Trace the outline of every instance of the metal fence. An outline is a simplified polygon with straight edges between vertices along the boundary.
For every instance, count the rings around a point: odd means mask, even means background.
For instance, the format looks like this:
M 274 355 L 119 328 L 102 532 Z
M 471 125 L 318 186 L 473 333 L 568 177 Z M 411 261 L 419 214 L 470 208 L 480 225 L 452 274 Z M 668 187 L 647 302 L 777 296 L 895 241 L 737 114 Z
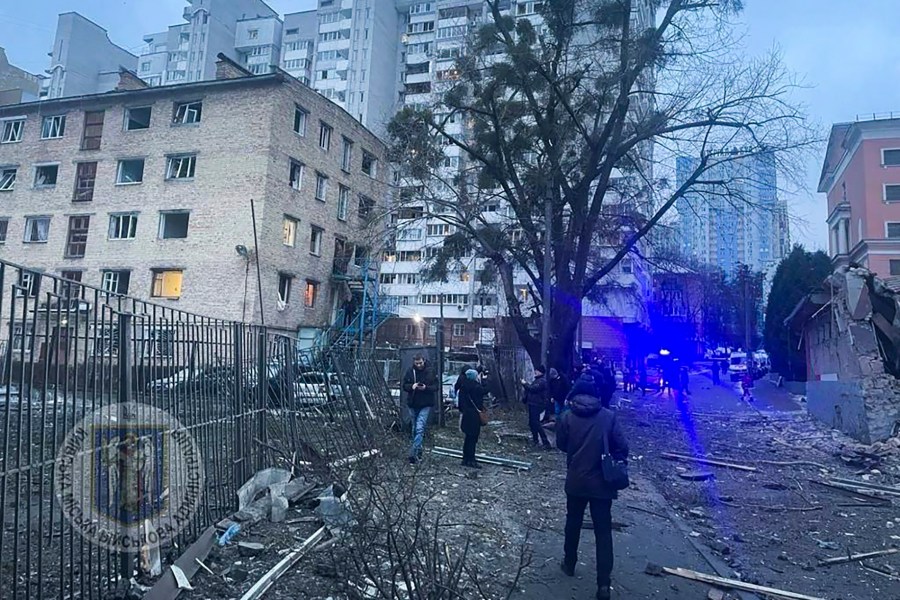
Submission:
M 108 598 L 130 578 L 139 564 L 138 555 L 112 552 L 88 540 L 71 527 L 54 492 L 58 454 L 68 432 L 88 415 L 121 402 L 134 402 L 160 409 L 177 419 L 199 448 L 205 479 L 200 509 L 174 541 L 183 549 L 206 528 L 237 510 L 236 490 L 260 468 L 281 464 L 322 473 L 345 457 L 370 449 L 397 413 L 379 367 L 371 360 L 345 353 L 298 352 L 295 339 L 256 326 L 200 316 L 105 291 L 0 261 L 0 548 L 0 598 Z M 99 440 L 88 451 L 90 464 L 100 465 L 115 442 Z M 159 502 L 168 493 L 161 488 Z

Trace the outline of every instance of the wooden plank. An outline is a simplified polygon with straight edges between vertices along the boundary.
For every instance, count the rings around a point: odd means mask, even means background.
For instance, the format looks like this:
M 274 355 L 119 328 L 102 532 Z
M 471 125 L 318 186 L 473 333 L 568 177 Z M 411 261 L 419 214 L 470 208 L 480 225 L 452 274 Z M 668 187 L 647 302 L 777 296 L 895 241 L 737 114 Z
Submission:
M 900 552 L 900 549 L 895 548 L 865 553 L 830 558 L 819 561 L 818 566 L 828 566 L 870 559 L 883 556 L 892 555 Z
M 790 600 L 827 600 L 823 598 L 810 596 L 773 588 L 748 583 L 742 581 L 724 578 L 681 568 L 662 567 L 665 573 L 688 579 L 721 587 L 756 593 L 768 596 Z
M 495 457 L 483 454 L 476 454 L 476 459 L 481 462 L 529 470 L 532 466 L 532 463 L 499 457 Z M 432 452 L 437 454 L 461 458 L 462 454 L 461 450 L 441 447 L 433 447 Z
M 679 454 L 675 453 L 665 452 L 660 455 L 668 459 L 694 462 L 699 464 L 729 468 L 746 472 L 759 472 L 756 467 L 718 460 L 714 459 L 710 459 Z
M 314 546 L 325 536 L 327 529 L 323 526 L 304 541 L 302 545 L 291 552 L 258 580 L 241 598 L 241 600 L 255 600 L 259 598 L 283 575 L 294 565 Z
M 878 491 L 891 495 L 900 496 L 900 488 L 889 486 L 885 486 L 862 481 L 857 481 L 840 478 L 831 478 L 830 482 L 853 487 L 862 488 Z
M 889 506 L 892 504 L 890 500 L 886 498 L 880 497 L 865 493 L 844 485 L 840 485 L 832 482 L 826 482 L 811 479 L 810 482 L 816 485 L 844 493 L 851 496 L 863 498 L 873 503 L 885 506 Z

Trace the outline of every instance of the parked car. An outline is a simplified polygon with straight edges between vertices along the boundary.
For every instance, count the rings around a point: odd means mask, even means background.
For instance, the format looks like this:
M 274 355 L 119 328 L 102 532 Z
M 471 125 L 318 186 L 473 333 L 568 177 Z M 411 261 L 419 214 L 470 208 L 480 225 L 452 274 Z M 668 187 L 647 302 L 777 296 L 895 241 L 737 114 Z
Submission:
M 770 360 L 767 351 L 761 350 L 753 353 L 754 366 L 760 376 L 767 375 L 771 368 Z
M 182 394 L 223 394 L 235 391 L 237 380 L 234 367 L 228 366 L 211 366 L 196 368 L 185 368 L 166 377 L 154 380 L 147 384 L 147 391 L 159 395 Z M 252 386 L 256 386 L 254 373 L 244 380 Z
M 747 354 L 744 352 L 738 351 L 732 353 L 729 358 L 728 371 L 731 382 L 738 382 L 747 372 L 749 367 Z

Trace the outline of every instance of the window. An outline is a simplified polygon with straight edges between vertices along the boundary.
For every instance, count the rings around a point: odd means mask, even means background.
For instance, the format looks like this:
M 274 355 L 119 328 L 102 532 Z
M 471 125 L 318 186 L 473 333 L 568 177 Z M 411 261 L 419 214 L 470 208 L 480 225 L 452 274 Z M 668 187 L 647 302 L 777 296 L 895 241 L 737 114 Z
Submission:
M 66 117 L 65 115 L 59 115 L 55 116 L 47 116 L 43 118 L 42 126 L 41 139 L 54 139 L 63 137 L 65 129 Z
M 289 182 L 289 186 L 297 190 L 301 190 L 304 164 L 291 159 L 290 165 Z
M 316 172 L 316 188 L 315 197 L 316 199 L 324 202 L 326 199 L 327 189 L 327 185 L 328 177 L 323 174 Z
M 142 72 L 146 72 L 150 71 L 152 67 L 152 63 L 150 61 L 146 61 L 141 63 L 141 70 Z
M 314 308 L 316 304 L 319 283 L 311 280 L 307 280 L 304 296 L 304 305 L 308 308 Z
M 166 179 L 193 179 L 195 172 L 196 155 L 184 155 L 180 156 L 168 156 Z
M 87 162 L 85 163 L 78 163 L 76 167 L 76 178 L 73 202 L 85 202 L 92 201 L 95 182 L 96 178 L 97 162 Z
M 279 273 L 278 288 L 278 301 L 282 304 L 286 305 L 289 303 L 290 299 L 292 283 L 292 276 L 284 273 Z
M 118 161 L 117 175 L 116 184 L 128 184 L 141 183 L 143 178 L 144 164 L 144 159 L 124 159 Z
M 286 30 L 285 31 L 285 35 L 296 35 L 300 32 L 298 28 L 291 28 Z
M 83 136 L 81 144 L 81 150 L 98 150 L 101 146 L 103 125 L 104 121 L 104 111 L 85 111 Z
M 3 122 L 2 138 L 0 136 L 0 143 L 13 143 L 22 141 L 25 119 L 17 119 L 15 120 L 8 120 Z
M 362 172 L 367 175 L 371 177 L 376 177 L 377 171 L 377 161 L 375 157 L 370 153 L 366 151 L 363 151 L 362 160 Z
M 174 109 L 173 124 L 179 125 L 184 124 L 192 124 L 201 122 L 202 112 L 202 101 L 194 101 L 192 102 L 176 103 Z
M 453 337 L 461 337 L 465 336 L 466 330 L 466 323 L 453 323 L 452 333 Z
M 342 163 L 341 167 L 343 171 L 350 172 L 352 161 L 352 156 L 353 142 L 345 137 L 342 137 Z
M 885 184 L 884 187 L 884 200 L 887 202 L 895 202 L 900 201 L 900 184 Z
M 900 149 L 882 149 L 882 162 L 883 166 L 900 166 Z
M 299 106 L 295 106 L 294 122 L 293 127 L 294 132 L 301 136 L 305 136 L 308 117 L 308 112 Z
M 257 39 L 259 34 L 259 30 L 257 29 L 252 29 L 248 30 L 248 38 L 252 40 Z
M 128 214 L 111 214 L 110 216 L 108 236 L 110 240 L 121 240 L 134 239 L 136 235 L 136 230 L 138 215 L 133 212 Z
M 632 260 L 628 258 L 621 259 L 620 267 L 623 274 L 633 274 L 633 265 Z
M 285 216 L 283 222 L 283 244 L 290 247 L 295 247 L 297 227 L 300 221 L 291 217 Z
M 417 241 L 422 239 L 422 228 L 412 228 L 410 229 L 401 229 L 397 231 L 397 241 Z
M 47 242 L 50 222 L 50 217 L 26 217 L 25 230 L 23 242 L 28 243 L 43 243 Z
M 309 252 L 315 256 L 321 256 L 322 242 L 324 235 L 324 230 L 320 227 L 313 225 L 311 227 Z
M 482 306 L 492 306 L 497 305 L 497 299 L 496 295 L 483 294 L 475 296 L 475 305 Z
M 455 26 L 439 28 L 437 34 L 437 39 L 443 39 L 453 37 L 457 37 L 466 35 L 467 31 L 467 25 L 458 25 L 460 26 Z
M 17 174 L 17 168 L 4 168 L 0 170 L 0 191 L 14 191 Z
M 375 201 L 368 197 L 364 195 L 360 195 L 359 198 L 358 214 L 361 219 L 366 219 L 370 218 L 375 207 Z
M 102 270 L 101 289 L 109 293 L 124 295 L 128 293 L 130 278 L 130 271 L 126 270 Z
M 182 290 L 183 271 L 179 270 L 154 270 L 153 275 L 151 296 L 158 298 L 176 299 L 180 298 Z
M 160 212 L 159 239 L 182 239 L 186 238 L 188 234 L 189 218 L 190 212 L 179 211 L 177 212 Z
M 81 282 L 83 275 L 83 271 L 77 270 L 64 270 L 59 274 L 63 280 L 74 282 Z
M 85 256 L 90 219 L 88 215 L 69 216 L 69 222 L 67 240 L 64 256 L 66 258 L 81 258 Z
M 450 234 L 451 230 L 451 226 L 448 224 L 428 224 L 427 227 L 427 236 L 445 236 Z
M 7 238 L 9 219 L 7 218 L 0 218 L 0 244 L 5 243 Z
M 51 187 L 56 185 L 58 176 L 59 165 L 42 165 L 35 168 L 35 175 L 34 186 L 39 188 L 42 187 Z
M 125 113 L 125 130 L 130 131 L 135 130 L 148 129 L 150 126 L 151 112 L 152 108 L 149 106 L 141 107 L 126 108 Z
M 38 288 L 40 277 L 39 273 L 23 270 L 19 272 L 18 285 L 21 289 L 16 290 L 16 297 L 23 297 L 27 295 L 29 297 L 36 297 L 38 292 Z
M 411 23 L 408 25 L 407 32 L 411 34 L 416 33 L 421 33 L 434 31 L 435 25 L 434 21 L 429 21 L 427 22 L 423 22 Z
M 428 2 L 429 3 L 421 3 L 413 4 L 409 9 L 409 14 L 412 15 L 423 13 L 431 12 L 433 10 L 432 3 Z
M 442 303 L 446 305 L 468 305 L 469 301 L 468 295 L 464 294 L 422 294 L 420 298 L 420 303 L 427 305 L 438 305 Z
M 350 189 L 347 186 L 339 185 L 339 195 L 337 211 L 337 218 L 342 221 L 346 221 L 348 217 L 350 193 Z
M 319 144 L 321 148 L 327 151 L 330 149 L 330 145 L 332 133 L 332 127 L 321 121 L 320 126 L 320 133 Z

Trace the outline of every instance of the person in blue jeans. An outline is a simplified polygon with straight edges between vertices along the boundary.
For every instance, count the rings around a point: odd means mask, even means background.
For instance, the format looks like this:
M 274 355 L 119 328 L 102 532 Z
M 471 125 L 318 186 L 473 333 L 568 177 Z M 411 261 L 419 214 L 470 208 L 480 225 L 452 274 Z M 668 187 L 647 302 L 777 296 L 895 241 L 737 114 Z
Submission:
M 422 450 L 425 433 L 432 408 L 435 404 L 439 386 L 435 372 L 429 366 L 423 356 L 417 355 L 414 359 L 413 364 L 403 377 L 402 388 L 407 394 L 407 404 L 412 427 L 413 439 L 409 457 L 410 464 L 415 464 L 422 457 Z

